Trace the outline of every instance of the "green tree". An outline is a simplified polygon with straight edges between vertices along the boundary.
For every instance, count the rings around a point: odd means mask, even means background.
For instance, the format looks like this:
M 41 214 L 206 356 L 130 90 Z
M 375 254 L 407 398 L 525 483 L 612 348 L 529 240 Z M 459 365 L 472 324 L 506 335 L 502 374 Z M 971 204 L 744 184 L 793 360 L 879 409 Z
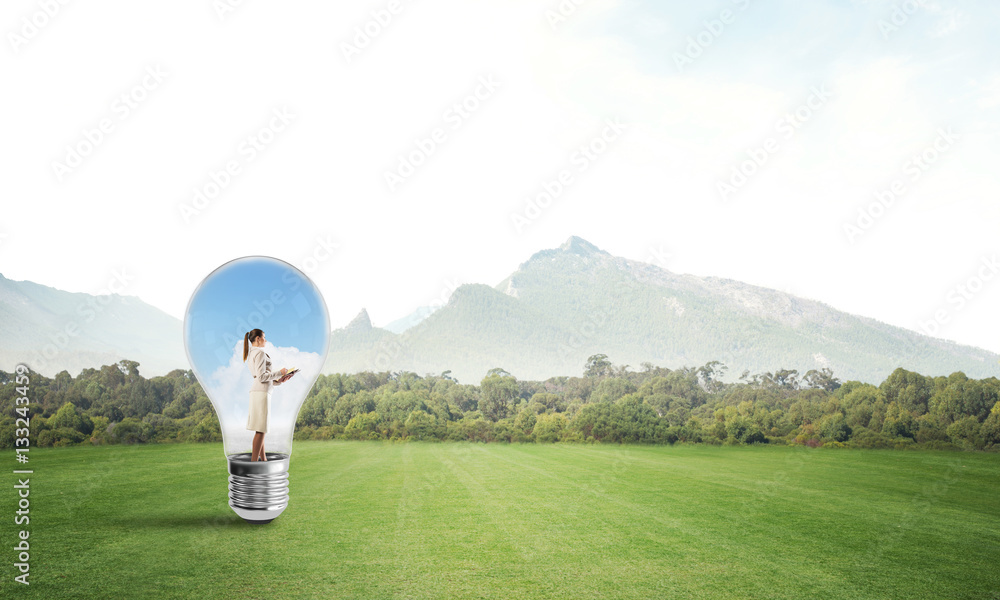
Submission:
M 378 415 L 374 412 L 365 413 L 359 414 L 350 419 L 344 431 L 344 437 L 348 439 L 363 440 L 369 439 L 370 440 L 378 439 L 381 437 L 378 428 Z
M 992 408 L 989 415 L 982 425 L 981 429 L 981 433 L 983 440 L 984 447 L 988 448 L 992 445 L 1000 445 L 1000 400 Z
M 859 382 L 848 382 L 838 390 L 838 394 L 841 398 L 841 406 L 845 413 L 846 422 L 852 429 L 873 427 L 872 420 L 877 410 L 881 410 L 884 415 L 885 404 L 883 392 L 877 387 L 869 384 L 863 384 Z M 880 421 L 877 425 L 877 429 L 881 430 L 882 424 Z
M 845 416 L 841 412 L 836 412 L 822 418 L 817 424 L 817 428 L 822 438 L 839 442 L 844 442 L 848 440 L 852 432 L 851 428 L 847 423 Z
M 481 381 L 481 396 L 479 402 L 479 408 L 483 415 L 492 421 L 498 421 L 509 416 L 515 401 L 519 394 L 519 390 L 516 379 L 509 374 L 505 375 L 492 371 Z
M 114 442 L 122 444 L 129 444 L 144 443 L 149 441 L 152 433 L 152 429 L 149 425 L 133 418 L 129 417 L 114 425 L 111 432 L 111 436 Z
M 969 415 L 955 422 L 947 428 L 947 435 L 951 438 L 952 442 L 968 450 L 979 449 L 983 448 L 983 439 L 981 434 L 982 428 L 978 420 L 975 416 Z
M 564 412 L 566 409 L 566 402 L 561 396 L 553 393 L 545 392 L 537 392 L 531 398 L 531 403 L 536 403 L 542 406 L 547 411 Z
M 726 365 L 718 361 L 712 361 L 697 369 L 696 373 L 706 390 L 710 392 L 717 392 L 723 389 L 724 385 L 721 380 L 728 369 Z
M 602 379 L 594 389 L 591 395 L 591 402 L 613 402 L 626 395 L 636 391 L 635 385 L 630 381 L 626 379 L 617 377 L 610 377 Z
M 64 428 L 77 431 L 88 436 L 93 430 L 93 424 L 91 420 L 88 416 L 79 414 L 75 406 L 71 402 L 66 402 L 62 406 L 49 420 L 49 424 L 53 429 L 58 428 Z
M 568 422 L 564 414 L 557 413 L 539 415 L 533 429 L 535 441 L 542 443 L 550 443 L 559 441 L 566 427 Z
M 767 441 L 758 424 L 748 417 L 738 414 L 731 417 L 727 417 L 725 423 L 725 428 L 727 439 L 745 444 L 759 443 L 763 443 Z
M 584 377 L 603 377 L 610 374 L 613 367 L 606 354 L 596 354 L 589 357 L 585 366 Z
M 915 438 L 915 433 L 914 420 L 912 414 L 908 411 L 904 409 L 896 402 L 891 402 L 887 408 L 884 422 L 881 430 L 883 434 L 890 436 L 896 437 Z
M 888 403 L 896 402 L 902 408 L 913 413 L 918 416 L 928 411 L 928 402 L 934 392 L 934 385 L 931 379 L 914 372 L 908 371 L 902 368 L 897 368 L 879 387 Z
M 820 370 L 810 370 L 804 375 L 803 380 L 808 387 L 812 388 L 823 389 L 829 392 L 834 392 L 841 387 L 840 379 L 835 378 L 831 369 L 825 367 Z
M 511 440 L 517 442 L 527 442 L 532 441 L 532 433 L 537 421 L 537 413 L 535 412 L 526 405 L 522 405 L 522 408 L 513 419 L 514 434 Z
M 195 442 L 213 442 L 222 441 L 220 426 L 214 412 L 200 420 L 192 430 L 189 439 Z M 119 429 L 124 422 L 115 425 L 112 429 L 111 439 L 116 442 L 120 438 Z
M 431 415 L 423 411 L 413 410 L 407 418 L 404 425 L 408 436 L 420 440 L 437 439 L 437 420 Z

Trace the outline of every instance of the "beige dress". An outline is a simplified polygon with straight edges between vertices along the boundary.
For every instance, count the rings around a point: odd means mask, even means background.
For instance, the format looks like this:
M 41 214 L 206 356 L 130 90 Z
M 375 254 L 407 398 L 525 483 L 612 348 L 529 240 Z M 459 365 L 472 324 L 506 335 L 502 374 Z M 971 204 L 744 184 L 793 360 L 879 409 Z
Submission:
M 246 429 L 249 430 L 266 433 L 268 432 L 268 417 L 270 410 L 270 404 L 271 396 L 269 392 L 251 391 L 250 396 L 249 411 Z
M 268 418 L 270 410 L 271 390 L 272 386 L 279 385 L 275 380 L 281 378 L 281 373 L 272 371 L 270 357 L 260 347 L 252 347 L 247 358 L 248 366 L 254 379 L 251 386 L 248 418 L 246 429 L 252 431 L 268 433 Z

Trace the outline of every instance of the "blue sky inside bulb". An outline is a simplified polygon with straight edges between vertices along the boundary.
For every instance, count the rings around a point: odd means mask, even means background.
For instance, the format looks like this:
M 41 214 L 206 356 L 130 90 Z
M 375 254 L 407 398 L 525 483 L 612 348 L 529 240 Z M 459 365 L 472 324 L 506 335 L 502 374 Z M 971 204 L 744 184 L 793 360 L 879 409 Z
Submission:
M 252 376 L 243 360 L 244 333 L 255 328 L 263 329 L 267 341 L 265 348 L 274 369 L 298 367 L 301 372 L 283 384 L 273 387 L 266 450 L 270 452 L 289 453 L 298 410 L 322 369 L 329 345 L 330 329 L 327 307 L 318 289 L 306 275 L 287 263 L 270 257 L 246 257 L 231 261 L 212 272 L 198 287 L 190 300 L 184 322 L 185 345 L 193 370 L 217 412 L 222 430 L 226 455 L 249 451 L 253 432 L 246 430 Z

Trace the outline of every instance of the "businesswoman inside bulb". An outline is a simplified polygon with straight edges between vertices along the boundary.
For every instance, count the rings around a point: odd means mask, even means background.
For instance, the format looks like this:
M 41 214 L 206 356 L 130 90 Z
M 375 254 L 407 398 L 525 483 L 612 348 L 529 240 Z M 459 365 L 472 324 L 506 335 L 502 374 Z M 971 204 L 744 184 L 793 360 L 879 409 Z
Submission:
M 270 358 L 264 350 L 266 340 L 263 330 L 253 329 L 245 334 L 243 358 L 254 378 L 250 388 L 250 398 L 247 430 L 255 431 L 252 443 L 251 461 L 267 461 L 264 446 L 264 436 L 268 429 L 268 419 L 270 408 L 271 387 L 282 383 L 292 376 L 283 368 L 279 371 L 272 371 Z

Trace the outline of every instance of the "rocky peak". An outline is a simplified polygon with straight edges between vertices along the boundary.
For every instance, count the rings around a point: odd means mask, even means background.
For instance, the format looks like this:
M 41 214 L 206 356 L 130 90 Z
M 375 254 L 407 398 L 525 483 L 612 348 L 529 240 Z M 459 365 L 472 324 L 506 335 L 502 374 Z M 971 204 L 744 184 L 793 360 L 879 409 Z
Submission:
M 369 316 L 366 309 L 362 308 L 358 315 L 345 327 L 345 329 L 352 330 L 371 330 L 373 327 Z
M 587 256 L 595 254 L 608 254 L 591 243 L 577 236 L 572 236 L 558 248 L 562 251 L 583 256 Z

